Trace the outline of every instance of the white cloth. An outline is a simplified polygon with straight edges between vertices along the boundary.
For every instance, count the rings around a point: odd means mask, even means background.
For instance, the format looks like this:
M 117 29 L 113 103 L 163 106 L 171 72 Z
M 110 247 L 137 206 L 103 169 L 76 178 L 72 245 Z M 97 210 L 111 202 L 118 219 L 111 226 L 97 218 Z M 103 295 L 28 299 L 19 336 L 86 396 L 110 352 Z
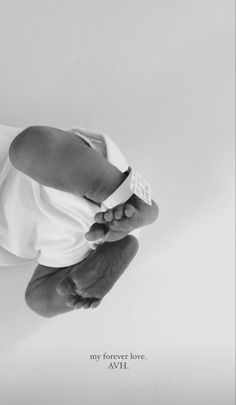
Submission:
M 41 185 L 13 167 L 8 154 L 10 143 L 23 129 L 0 125 L 0 143 L 1 147 L 0 160 L 0 265 L 13 265 L 33 260 L 37 260 L 39 264 L 52 267 L 63 267 L 72 265 L 86 258 L 91 251 L 91 247 L 84 235 L 92 224 L 95 213 L 101 210 L 97 205 L 81 197 Z M 81 134 L 79 127 L 74 126 L 66 131 L 75 132 L 101 153 L 106 153 L 106 158 L 123 172 L 127 169 L 128 163 L 118 147 L 107 135 L 98 135 L 91 133 Z

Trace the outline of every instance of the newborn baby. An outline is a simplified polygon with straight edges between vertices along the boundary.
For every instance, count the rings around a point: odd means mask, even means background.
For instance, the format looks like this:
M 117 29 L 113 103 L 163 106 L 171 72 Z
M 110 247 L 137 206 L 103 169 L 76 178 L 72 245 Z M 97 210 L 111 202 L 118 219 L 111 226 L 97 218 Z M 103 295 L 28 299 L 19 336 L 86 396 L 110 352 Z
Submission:
M 43 126 L 33 126 L 19 132 L 12 141 L 9 150 L 9 158 L 1 170 L 0 187 L 3 211 L 0 221 L 0 260 L 2 251 L 26 259 L 37 258 L 38 264 L 26 290 L 25 296 L 28 306 L 40 315 L 50 317 L 78 308 L 96 307 L 128 266 L 138 251 L 138 241 L 132 232 L 145 225 L 151 224 L 157 218 L 158 210 L 156 203 L 152 200 L 150 205 L 133 193 L 126 201 L 106 210 L 104 203 L 127 180 L 127 164 L 116 145 L 106 136 L 76 129 L 67 131 Z M 12 210 L 13 202 L 19 205 Z

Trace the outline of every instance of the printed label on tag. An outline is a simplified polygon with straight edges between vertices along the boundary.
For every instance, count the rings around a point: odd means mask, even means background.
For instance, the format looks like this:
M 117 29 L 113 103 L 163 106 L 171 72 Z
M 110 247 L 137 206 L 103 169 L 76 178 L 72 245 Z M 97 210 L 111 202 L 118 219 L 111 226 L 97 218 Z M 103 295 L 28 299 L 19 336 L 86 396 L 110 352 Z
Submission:
M 132 169 L 132 176 L 131 180 L 130 187 L 134 194 L 135 194 L 140 198 L 147 203 L 147 204 L 152 205 L 151 196 L 151 188 L 150 184 L 146 181 L 142 175 L 136 171 L 137 170 Z

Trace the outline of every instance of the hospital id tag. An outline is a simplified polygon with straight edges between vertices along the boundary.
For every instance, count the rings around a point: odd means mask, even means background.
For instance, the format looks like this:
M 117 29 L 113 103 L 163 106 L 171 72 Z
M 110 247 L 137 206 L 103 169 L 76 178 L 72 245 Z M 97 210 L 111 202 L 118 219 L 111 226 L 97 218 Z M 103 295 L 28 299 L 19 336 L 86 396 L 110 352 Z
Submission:
M 151 187 L 148 182 L 144 179 L 142 175 L 137 172 L 129 167 L 127 171 L 125 172 L 127 175 L 126 179 L 123 182 L 104 202 L 103 200 L 103 206 L 109 209 L 114 207 L 120 204 L 123 204 L 128 201 L 130 197 L 134 194 L 136 195 L 145 202 L 150 205 L 152 205 L 151 194 Z
M 134 194 L 135 194 L 141 199 L 147 203 L 147 204 L 152 205 L 151 194 L 151 188 L 150 184 L 146 181 L 142 175 L 134 169 L 132 169 L 131 174 L 130 188 Z

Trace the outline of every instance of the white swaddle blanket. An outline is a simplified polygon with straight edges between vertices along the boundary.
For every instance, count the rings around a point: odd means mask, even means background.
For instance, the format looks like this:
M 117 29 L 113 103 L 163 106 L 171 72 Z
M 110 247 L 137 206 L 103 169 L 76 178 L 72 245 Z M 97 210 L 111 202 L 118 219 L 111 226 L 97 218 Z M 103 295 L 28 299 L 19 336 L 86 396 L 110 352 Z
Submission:
M 0 125 L 0 140 L 1 144 L 0 165 L 0 265 L 13 265 L 34 260 L 43 265 L 53 267 L 63 267 L 75 264 L 88 256 L 91 251 L 91 245 L 84 236 L 94 221 L 94 215 L 104 207 L 100 208 L 95 204 L 83 198 L 39 184 L 13 167 L 8 155 L 10 143 L 23 129 Z M 82 138 L 123 172 L 127 169 L 128 163 L 118 147 L 107 135 L 101 135 L 81 130 L 78 126 L 74 126 L 65 130 L 75 133 Z M 138 236 L 138 232 L 134 231 L 135 236 Z

